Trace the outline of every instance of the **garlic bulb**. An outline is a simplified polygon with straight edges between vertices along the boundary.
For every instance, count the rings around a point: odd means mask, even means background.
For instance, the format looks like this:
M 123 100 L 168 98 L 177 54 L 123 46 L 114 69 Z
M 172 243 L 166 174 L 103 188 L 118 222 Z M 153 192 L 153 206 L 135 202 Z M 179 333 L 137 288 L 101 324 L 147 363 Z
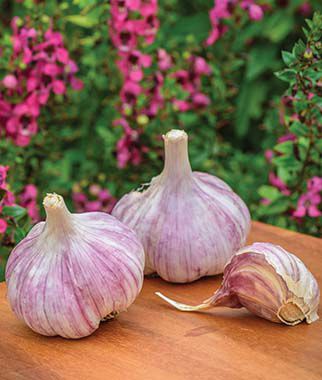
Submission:
M 190 282 L 204 276 L 222 273 L 225 264 L 236 251 L 245 243 L 250 225 L 250 218 L 248 210 L 244 203 L 231 189 L 227 184 L 215 176 L 199 172 L 192 172 L 189 161 L 188 152 L 187 134 L 181 130 L 172 130 L 164 136 L 165 152 L 165 164 L 162 173 L 151 181 L 149 188 L 143 192 L 135 191 L 124 196 L 116 205 L 112 214 L 136 231 L 144 246 L 146 257 L 145 274 L 156 273 L 165 280 L 180 283 Z
M 181 311 L 193 311 L 220 306 L 235 308 L 245 307 L 253 313 L 272 322 L 283 323 L 294 326 L 305 320 L 310 324 L 319 318 L 317 312 L 320 295 L 317 281 L 299 258 L 283 249 L 282 247 L 268 243 L 255 243 L 247 247 L 243 248 L 234 255 L 229 263 L 225 266 L 223 281 L 220 288 L 216 291 L 212 297 L 197 306 L 191 306 L 178 303 L 164 296 L 160 293 L 155 293 Z
M 81 338 L 89 335 L 97 329 L 102 319 L 112 317 L 116 314 L 127 309 L 135 299 L 140 291 L 143 281 L 144 251 L 134 232 L 113 217 L 103 212 L 94 212 L 75 214 L 69 212 L 61 196 L 54 194 L 47 194 L 43 203 L 47 214 L 46 221 L 36 224 L 25 238 L 15 248 L 10 255 L 6 269 L 6 278 L 9 302 L 15 314 L 33 330 L 43 335 L 50 336 L 59 335 L 66 338 Z

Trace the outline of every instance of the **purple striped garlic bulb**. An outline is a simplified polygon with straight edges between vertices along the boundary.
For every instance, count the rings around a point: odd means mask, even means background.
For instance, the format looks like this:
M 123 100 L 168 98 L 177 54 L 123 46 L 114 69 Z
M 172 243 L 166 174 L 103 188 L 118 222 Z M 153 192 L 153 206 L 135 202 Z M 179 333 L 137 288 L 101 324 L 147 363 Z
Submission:
M 101 320 L 112 317 L 128 308 L 136 298 L 142 287 L 144 263 L 144 251 L 134 232 L 113 217 L 103 212 L 94 212 L 75 214 L 69 212 L 62 197 L 56 194 L 47 194 L 43 203 L 47 214 L 46 221 L 36 224 L 25 238 L 14 249 L 9 258 L 6 269 L 6 278 L 9 302 L 16 315 L 37 333 L 48 336 L 60 335 L 65 338 L 80 338 L 90 335 L 98 328 Z
M 183 130 L 172 130 L 163 136 L 165 147 L 165 162 L 163 172 L 158 176 L 153 178 L 148 189 L 141 191 L 133 191 L 123 197 L 116 205 L 112 212 L 113 215 L 136 231 L 143 244 L 146 257 L 145 274 L 151 274 L 156 273 L 165 280 L 172 282 L 184 283 L 193 281 L 201 277 L 222 273 L 225 264 L 238 249 L 245 244 L 246 239 L 250 226 L 250 217 L 248 209 L 244 203 L 231 189 L 226 183 L 214 176 L 204 173 L 191 171 L 188 155 L 188 136 Z
M 220 288 L 215 292 L 213 296 L 197 306 L 191 306 L 175 302 L 160 293 L 155 293 L 181 311 L 195 311 L 220 306 L 224 306 L 232 308 L 239 308 L 244 307 L 253 313 L 272 322 L 281 323 L 293 326 L 298 324 L 305 320 L 309 324 L 319 319 L 317 312 L 320 294 L 317 282 L 311 273 L 300 259 L 277 245 L 266 243 L 255 243 L 238 251 L 225 267 L 223 280 Z

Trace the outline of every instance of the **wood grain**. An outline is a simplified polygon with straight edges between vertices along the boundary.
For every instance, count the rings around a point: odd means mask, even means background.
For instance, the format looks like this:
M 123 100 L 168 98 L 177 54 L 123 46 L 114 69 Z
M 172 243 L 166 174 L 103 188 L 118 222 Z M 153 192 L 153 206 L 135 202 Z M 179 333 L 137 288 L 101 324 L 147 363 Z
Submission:
M 117 320 L 102 323 L 98 331 L 88 338 L 75 341 L 66 340 L 58 337 L 52 338 L 43 337 L 34 333 L 18 320 L 11 311 L 7 302 L 5 284 L 0 284 L 0 380 L 30 379 L 35 380 L 67 379 L 80 380 L 100 379 L 153 380 L 163 379 L 172 380 L 202 379 L 229 380 L 259 379 L 322 380 L 322 320 L 310 325 L 304 323 L 295 327 L 274 324 L 251 315 L 245 309 L 235 310 L 222 308 L 200 313 L 183 313 L 175 310 L 154 295 L 155 291 L 159 290 L 179 301 L 196 303 L 208 297 L 219 286 L 221 277 L 217 276 L 186 285 L 168 284 L 159 279 L 147 279 L 139 297 L 126 313 L 121 314 Z M 322 277 L 322 253 L 321 240 L 259 223 L 254 222 L 249 241 L 268 241 L 279 244 L 298 255 L 318 279 L 321 289 Z

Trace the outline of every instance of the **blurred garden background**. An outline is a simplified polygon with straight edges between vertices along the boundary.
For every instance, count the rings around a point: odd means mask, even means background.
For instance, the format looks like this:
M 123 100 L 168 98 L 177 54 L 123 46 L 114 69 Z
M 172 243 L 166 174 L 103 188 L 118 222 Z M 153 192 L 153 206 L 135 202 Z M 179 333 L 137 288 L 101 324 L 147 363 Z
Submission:
M 246 202 L 254 219 L 317 236 L 321 235 L 321 202 L 322 180 L 321 161 L 322 141 L 321 137 L 322 77 L 321 50 L 322 19 L 319 11 L 320 1 L 286 0 L 119 0 L 23 1 L 0 0 L 0 281 L 3 277 L 6 259 L 13 246 L 25 236 L 32 224 L 44 218 L 41 202 L 46 192 L 56 192 L 64 196 L 70 208 L 76 211 L 110 211 L 118 198 L 158 174 L 163 167 L 163 147 L 161 135 L 173 128 L 183 128 L 188 132 L 191 163 L 194 170 L 205 171 L 218 176 L 228 183 Z

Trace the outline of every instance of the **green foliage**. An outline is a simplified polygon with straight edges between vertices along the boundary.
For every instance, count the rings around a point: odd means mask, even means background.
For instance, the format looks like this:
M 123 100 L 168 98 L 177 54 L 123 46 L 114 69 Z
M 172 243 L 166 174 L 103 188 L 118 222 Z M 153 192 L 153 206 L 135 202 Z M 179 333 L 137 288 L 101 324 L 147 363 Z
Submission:
M 309 190 L 308 181 L 312 178 L 321 177 L 321 128 L 322 124 L 321 105 L 321 82 L 322 62 L 321 57 L 322 15 L 316 12 L 312 20 L 307 20 L 308 28 L 303 30 L 307 41 L 299 40 L 294 46 L 291 52 L 283 51 L 282 56 L 284 63 L 288 67 L 276 73 L 278 78 L 288 83 L 289 87 L 284 96 L 279 112 L 283 114 L 283 120 L 281 134 L 291 134 L 292 138 L 288 141 L 277 143 L 274 147 L 275 156 L 272 160 L 273 168 L 279 177 L 286 185 L 291 196 L 287 197 L 273 187 L 262 186 L 259 190 L 259 194 L 272 202 L 265 206 L 261 206 L 258 210 L 258 216 L 264 219 L 269 215 L 271 223 L 278 223 L 282 214 L 292 214 L 296 208 L 300 196 Z M 306 218 L 300 222 L 307 232 L 318 235 L 321 231 L 321 218 Z M 298 220 L 285 217 L 284 225 L 294 229 L 299 228 Z M 276 126 L 268 123 L 268 127 L 275 128 Z M 275 113 L 277 109 L 269 111 Z
M 210 48 L 203 44 L 210 30 L 209 11 L 213 4 L 211 0 L 165 0 L 159 3 L 160 29 L 154 44 L 142 47 L 144 52 L 154 55 L 158 48 L 164 48 L 172 55 L 175 69 L 186 68 L 190 54 L 204 56 L 212 69 L 212 76 L 203 80 L 202 89 L 211 99 L 211 105 L 204 111 L 175 112 L 169 98 L 185 99 L 187 95 L 169 76 L 165 82 L 163 91 L 166 102 L 158 117 L 149 120 L 138 118 L 132 120 L 133 127 L 142 126 L 141 142 L 149 149 L 140 165 L 118 169 L 115 146 L 122 134 L 122 128 L 111 123 L 118 117 L 119 96 L 122 80 L 116 64 L 117 56 L 109 38 L 108 23 L 110 6 L 108 2 L 93 0 L 60 1 L 56 0 L 38 1 L 27 0 L 22 2 L 0 1 L 1 42 L 2 52 L 0 56 L 0 79 L 10 71 L 9 62 L 11 50 L 10 21 L 15 14 L 23 19 L 25 15 L 40 28 L 45 28 L 51 17 L 55 29 L 62 33 L 71 56 L 80 67 L 79 77 L 84 81 L 84 88 L 81 92 L 68 91 L 66 96 L 54 96 L 42 112 L 39 125 L 41 129 L 28 147 L 20 148 L 0 136 L 0 164 L 10 165 L 10 187 L 17 195 L 26 183 L 36 184 L 39 189 L 39 205 L 45 193 L 54 191 L 63 195 L 72 209 L 71 194 L 75 185 L 83 187 L 95 182 L 109 189 L 116 198 L 150 180 L 161 171 L 163 163 L 162 140 L 158 137 L 172 128 L 185 128 L 190 135 L 190 156 L 193 169 L 210 172 L 226 180 L 249 206 L 253 217 L 282 226 L 317 234 L 317 230 L 309 220 L 298 226 L 286 213 L 295 206 L 297 198 L 277 194 L 275 187 L 266 185 L 269 168 L 263 156 L 265 149 L 275 145 L 273 163 L 279 176 L 293 187 L 308 177 L 307 171 L 314 175 L 322 147 L 321 140 L 316 139 L 318 124 L 313 123 L 321 106 L 320 95 L 307 102 L 304 89 L 311 84 L 315 88 L 321 79 L 321 60 L 315 61 L 309 54 L 320 56 L 318 19 L 308 22 L 309 28 L 306 32 L 309 45 L 300 40 L 291 51 L 293 43 L 301 35 L 305 17 L 298 10 L 301 1 L 292 0 L 282 7 L 279 2 L 270 0 L 264 18 L 257 22 L 250 21 L 244 14 L 237 14 L 228 22 L 230 30 Z M 302 116 L 297 120 L 291 120 L 291 115 L 286 115 L 288 131 L 298 136 L 295 156 L 293 143 L 288 142 L 276 144 L 276 137 L 282 134 L 276 101 L 289 86 L 288 93 L 296 83 L 304 88 L 299 93 L 300 100 L 294 104 L 295 112 Z M 10 216 L 9 242 L 4 240 L 0 251 L 2 278 L 4 263 L 10 248 L 24 236 L 29 227 L 25 212 L 18 207 L 3 210 Z M 271 200 L 270 206 L 258 205 L 262 197 Z M 310 3 L 315 10 L 320 4 L 317 0 Z M 156 70 L 155 61 L 152 67 L 145 71 Z M 301 176 L 305 161 L 305 176 Z M 139 101 L 146 104 L 143 96 Z M 309 119 L 311 130 L 307 129 Z

